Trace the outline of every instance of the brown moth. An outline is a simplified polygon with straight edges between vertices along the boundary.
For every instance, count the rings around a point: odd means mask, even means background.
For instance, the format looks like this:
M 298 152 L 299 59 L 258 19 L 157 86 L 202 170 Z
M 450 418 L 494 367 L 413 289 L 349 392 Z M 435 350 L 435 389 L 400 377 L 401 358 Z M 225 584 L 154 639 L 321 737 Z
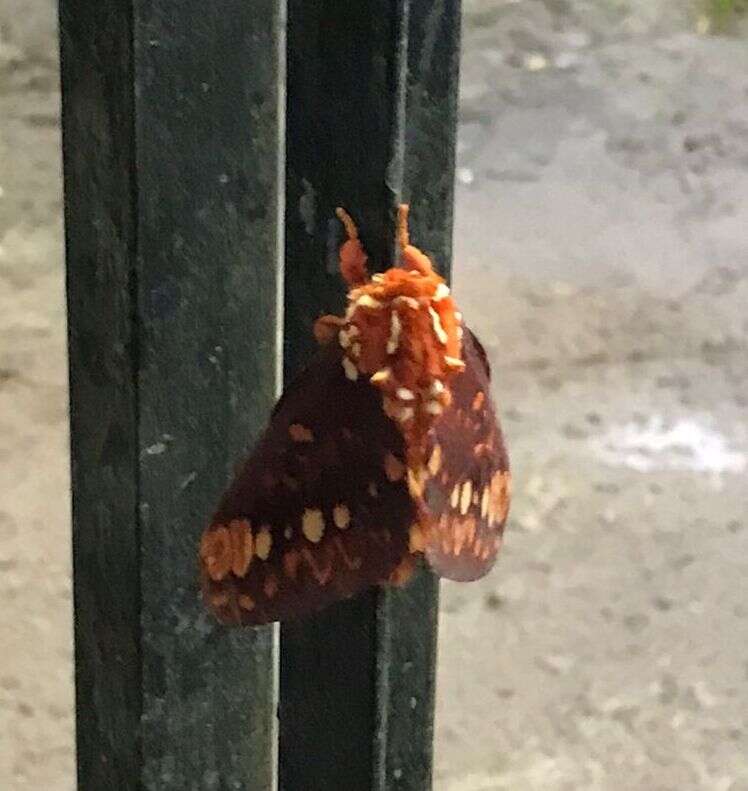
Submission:
M 494 564 L 508 510 L 511 482 L 506 451 L 490 393 L 490 370 L 483 347 L 463 323 L 445 281 L 435 272 L 428 257 L 408 242 L 406 205 L 399 212 L 400 266 L 369 276 L 365 254 L 352 219 L 341 209 L 337 211 L 349 237 L 340 250 L 341 273 L 348 286 L 348 307 L 344 317 L 326 316 L 316 321 L 315 334 L 322 347 L 319 355 L 282 394 L 261 440 L 222 499 L 202 538 L 199 554 L 205 602 L 223 623 L 253 625 L 303 616 L 374 584 L 404 584 L 421 556 L 439 576 L 465 581 L 483 576 Z

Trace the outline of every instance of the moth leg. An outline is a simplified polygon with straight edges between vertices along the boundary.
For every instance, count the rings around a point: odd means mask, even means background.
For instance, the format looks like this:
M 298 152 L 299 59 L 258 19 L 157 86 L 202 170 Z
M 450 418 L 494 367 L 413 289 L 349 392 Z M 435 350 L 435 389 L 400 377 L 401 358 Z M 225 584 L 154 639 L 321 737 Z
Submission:
M 402 255 L 403 268 L 410 270 L 417 270 L 420 274 L 427 275 L 433 271 L 432 263 L 428 257 L 416 247 L 410 244 L 408 226 L 408 222 L 409 204 L 399 204 L 398 211 L 397 233 Z
M 367 267 L 368 258 L 360 241 L 357 227 L 348 213 L 339 206 L 336 210 L 336 214 L 344 226 L 347 236 L 347 241 L 341 246 L 339 254 L 341 275 L 350 287 L 362 285 L 368 280 Z
M 341 328 L 345 325 L 345 319 L 334 315 L 326 315 L 319 318 L 315 321 L 313 330 L 315 338 L 320 346 L 325 346 L 333 341 Z

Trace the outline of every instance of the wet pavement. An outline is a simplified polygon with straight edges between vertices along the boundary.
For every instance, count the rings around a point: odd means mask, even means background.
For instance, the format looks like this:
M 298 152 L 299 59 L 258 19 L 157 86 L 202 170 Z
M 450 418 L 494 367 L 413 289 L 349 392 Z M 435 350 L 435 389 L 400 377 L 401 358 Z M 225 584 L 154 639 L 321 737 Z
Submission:
M 456 226 L 455 281 L 464 309 L 489 350 L 512 453 L 516 493 L 503 556 L 491 576 L 472 587 L 444 584 L 437 729 L 437 785 L 441 791 L 553 790 L 658 791 L 748 789 L 748 533 L 746 529 L 748 266 L 748 53 L 745 38 L 704 36 L 698 15 L 668 10 L 666 3 L 474 2 L 466 6 Z

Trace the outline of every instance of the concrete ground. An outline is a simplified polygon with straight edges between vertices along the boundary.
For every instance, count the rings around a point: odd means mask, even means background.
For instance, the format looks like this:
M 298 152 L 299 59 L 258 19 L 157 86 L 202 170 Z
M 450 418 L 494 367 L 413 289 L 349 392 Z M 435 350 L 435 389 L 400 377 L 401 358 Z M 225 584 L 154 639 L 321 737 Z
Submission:
M 492 575 L 475 585 L 443 585 L 437 737 L 437 791 L 748 791 L 748 488 L 748 357 L 748 48 L 741 28 L 715 36 L 697 7 L 659 0 L 466 0 L 454 279 L 465 313 L 489 350 L 515 471 L 515 499 L 503 556 Z M 0 8 L 0 462 L 4 474 L 0 494 L 0 789 L 66 791 L 74 786 L 65 343 L 57 83 L 53 0 L 5 0 Z

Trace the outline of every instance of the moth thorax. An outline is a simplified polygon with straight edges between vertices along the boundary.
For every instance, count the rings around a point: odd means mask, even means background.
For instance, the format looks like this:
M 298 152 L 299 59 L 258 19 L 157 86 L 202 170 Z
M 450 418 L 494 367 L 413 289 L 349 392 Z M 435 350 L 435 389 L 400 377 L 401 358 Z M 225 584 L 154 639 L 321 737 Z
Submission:
M 464 367 L 461 357 L 461 318 L 455 309 L 448 287 L 438 275 L 392 269 L 385 273 L 374 276 L 368 285 L 352 290 L 349 295 L 350 303 L 338 338 L 344 353 L 343 364 L 347 377 L 354 380 L 364 376 L 383 393 L 383 408 L 388 416 L 404 425 L 421 425 L 424 431 L 440 416 L 450 400 L 449 380 Z

